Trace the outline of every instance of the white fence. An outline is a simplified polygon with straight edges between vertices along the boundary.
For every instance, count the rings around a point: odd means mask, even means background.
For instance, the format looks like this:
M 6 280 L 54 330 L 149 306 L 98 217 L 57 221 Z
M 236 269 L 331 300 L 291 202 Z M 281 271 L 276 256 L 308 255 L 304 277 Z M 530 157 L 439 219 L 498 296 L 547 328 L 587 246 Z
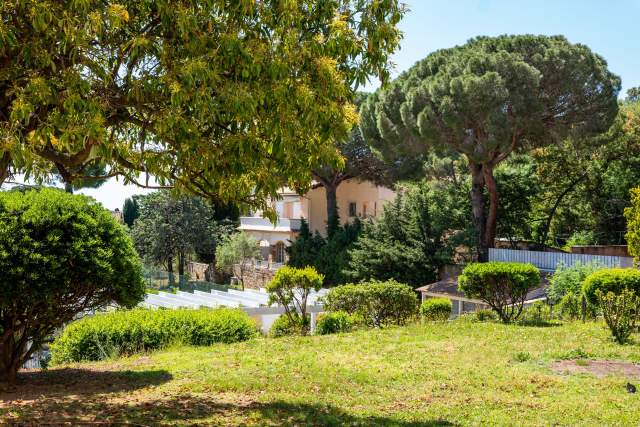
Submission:
M 571 266 L 578 262 L 584 264 L 592 262 L 598 262 L 604 266 L 609 267 L 633 267 L 633 259 L 629 257 L 577 254 L 558 252 L 550 252 L 517 250 L 489 248 L 489 261 L 509 262 L 530 263 L 542 270 L 551 271 L 555 271 L 558 265 L 562 263 L 566 266 Z

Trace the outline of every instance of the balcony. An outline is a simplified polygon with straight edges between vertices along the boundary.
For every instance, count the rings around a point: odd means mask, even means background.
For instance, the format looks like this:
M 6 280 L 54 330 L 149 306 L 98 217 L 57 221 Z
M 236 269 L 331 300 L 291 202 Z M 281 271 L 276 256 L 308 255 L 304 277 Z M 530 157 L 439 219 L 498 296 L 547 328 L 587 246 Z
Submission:
M 275 225 L 268 219 L 259 217 L 248 217 L 240 217 L 240 230 L 268 231 L 293 232 L 300 230 L 301 223 L 301 219 L 284 218 L 280 218 Z

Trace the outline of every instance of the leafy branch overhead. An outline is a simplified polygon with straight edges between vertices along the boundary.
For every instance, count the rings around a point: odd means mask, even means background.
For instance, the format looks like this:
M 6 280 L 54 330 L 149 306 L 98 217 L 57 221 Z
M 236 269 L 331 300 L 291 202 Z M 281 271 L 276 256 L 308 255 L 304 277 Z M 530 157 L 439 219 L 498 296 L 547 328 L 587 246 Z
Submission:
M 345 138 L 358 117 L 352 104 L 356 88 L 373 75 L 385 81 L 389 74 L 389 55 L 397 48 L 401 35 L 396 26 L 405 11 L 397 1 L 348 0 L 318 1 L 139 0 L 66 2 L 31 0 L 10 0 L 0 4 L 0 183 L 16 172 L 42 181 L 57 172 L 70 182 L 82 177 L 84 166 L 99 162 L 107 167 L 106 176 L 123 175 L 125 180 L 148 186 L 157 186 L 146 174 L 156 177 L 158 187 L 172 186 L 225 203 L 238 202 L 269 210 L 265 198 L 275 195 L 279 186 L 306 187 L 312 181 L 309 171 L 314 165 L 341 163 L 332 142 Z

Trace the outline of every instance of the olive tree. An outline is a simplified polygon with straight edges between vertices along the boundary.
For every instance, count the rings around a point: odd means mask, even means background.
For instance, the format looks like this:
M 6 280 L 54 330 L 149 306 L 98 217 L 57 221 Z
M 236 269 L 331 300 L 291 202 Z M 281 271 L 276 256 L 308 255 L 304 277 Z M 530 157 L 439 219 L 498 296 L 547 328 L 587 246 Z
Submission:
M 0 185 L 10 174 L 21 173 L 40 181 L 58 173 L 67 184 L 83 178 L 90 165 L 104 164 L 106 173 L 93 179 L 122 175 L 125 181 L 147 186 L 170 186 L 226 203 L 243 203 L 275 215 L 267 201 L 281 186 L 302 187 L 310 186 L 312 165 L 341 163 L 332 142 L 346 137 L 357 117 L 352 103 L 356 88 L 375 75 L 385 79 L 389 72 L 389 56 L 398 46 L 401 35 L 397 25 L 405 10 L 396 0 L 290 0 L 95 0 L 73 1 L 41 0 L 10 0 L 0 3 L 0 151 Z
M 364 134 L 388 161 L 398 165 L 413 164 L 435 151 L 461 153 L 466 159 L 472 180 L 471 196 L 473 217 L 480 260 L 487 258 L 487 248 L 493 247 L 496 231 L 499 198 L 494 173 L 495 168 L 513 153 L 560 142 L 567 136 L 589 135 L 607 131 L 618 111 L 617 96 L 620 89 L 620 79 L 608 70 L 606 61 L 583 44 L 571 44 L 563 36 L 516 36 L 478 37 L 461 46 L 436 51 L 417 63 L 386 88 L 381 89 L 366 100 L 361 109 L 361 127 Z M 485 206 L 484 191 L 488 193 L 489 204 Z M 417 172 L 421 168 L 405 168 Z
M 216 267 L 230 274 L 235 274 L 234 270 L 237 265 L 238 278 L 244 290 L 244 282 L 245 274 L 250 268 L 253 262 L 261 256 L 260 246 L 258 240 L 251 236 L 243 232 L 222 236 L 221 241 L 216 248 L 215 257 Z
M 123 226 L 118 223 L 109 212 L 92 199 L 85 196 L 76 196 L 53 189 L 0 192 L 0 315 L 0 383 L 14 383 L 18 369 L 45 341 L 58 328 L 83 312 L 100 309 L 112 303 L 132 308 L 143 298 L 144 292 L 139 259 Z
M 324 276 L 316 271 L 313 267 L 297 268 L 296 267 L 284 266 L 277 271 L 271 281 L 266 288 L 269 295 L 269 304 L 277 303 L 283 307 L 291 325 L 299 326 L 303 334 L 307 334 L 307 302 L 311 291 L 319 291 L 322 286 L 324 280 Z

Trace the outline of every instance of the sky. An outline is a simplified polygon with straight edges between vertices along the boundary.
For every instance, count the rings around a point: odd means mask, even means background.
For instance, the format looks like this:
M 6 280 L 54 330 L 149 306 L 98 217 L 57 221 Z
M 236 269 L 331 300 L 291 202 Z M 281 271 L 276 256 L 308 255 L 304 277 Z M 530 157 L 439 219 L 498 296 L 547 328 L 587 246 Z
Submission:
M 640 85 L 640 0 L 538 0 L 534 1 L 480 0 L 404 0 L 410 10 L 400 25 L 405 35 L 400 49 L 393 57 L 397 74 L 409 68 L 416 62 L 435 50 L 463 44 L 470 38 L 481 35 L 493 36 L 503 34 L 524 34 L 565 35 L 570 42 L 585 44 L 608 61 L 610 70 L 621 77 L 623 86 L 622 95 L 630 87 Z M 150 191 L 133 186 L 125 186 L 113 179 L 100 188 L 79 191 L 94 197 L 109 209 L 121 208 L 124 200 L 134 194 L 142 194 Z M 378 85 L 372 82 L 364 90 L 374 90 Z

